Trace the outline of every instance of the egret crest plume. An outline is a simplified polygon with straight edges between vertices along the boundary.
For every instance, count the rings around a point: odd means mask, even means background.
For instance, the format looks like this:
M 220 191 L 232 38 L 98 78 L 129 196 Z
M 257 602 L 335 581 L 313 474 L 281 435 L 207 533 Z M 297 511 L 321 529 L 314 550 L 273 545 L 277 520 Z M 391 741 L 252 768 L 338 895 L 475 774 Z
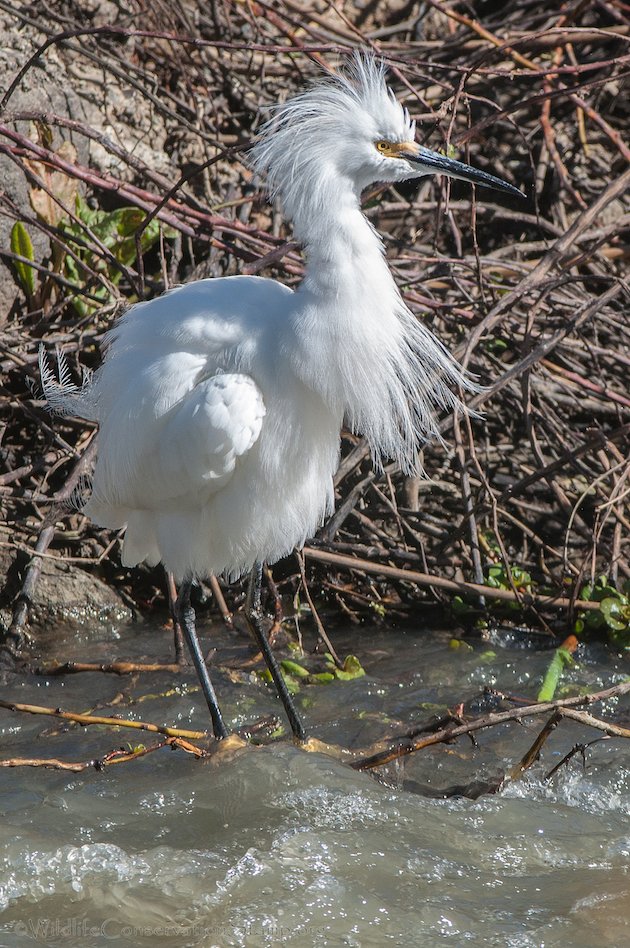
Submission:
M 364 141 L 371 143 L 380 140 L 414 141 L 416 124 L 386 85 L 384 64 L 370 54 L 356 52 L 343 72 L 315 81 L 311 86 L 275 108 L 272 117 L 262 128 L 250 156 L 254 169 L 262 175 L 272 196 L 281 198 L 284 213 L 292 221 L 296 238 L 308 240 L 310 221 L 306 212 L 326 213 L 330 199 L 343 187 L 350 187 L 358 197 L 365 186 L 375 180 L 371 150 L 362 156 L 357 146 Z

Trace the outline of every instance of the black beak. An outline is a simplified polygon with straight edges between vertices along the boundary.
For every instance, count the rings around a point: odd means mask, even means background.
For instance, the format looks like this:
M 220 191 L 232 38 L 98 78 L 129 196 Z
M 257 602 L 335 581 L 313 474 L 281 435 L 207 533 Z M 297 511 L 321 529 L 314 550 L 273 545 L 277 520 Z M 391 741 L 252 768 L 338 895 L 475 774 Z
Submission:
M 399 155 L 428 174 L 443 174 L 450 177 L 470 182 L 481 186 L 495 189 L 524 198 L 527 197 L 518 188 L 493 175 L 419 146 L 417 154 L 405 151 Z

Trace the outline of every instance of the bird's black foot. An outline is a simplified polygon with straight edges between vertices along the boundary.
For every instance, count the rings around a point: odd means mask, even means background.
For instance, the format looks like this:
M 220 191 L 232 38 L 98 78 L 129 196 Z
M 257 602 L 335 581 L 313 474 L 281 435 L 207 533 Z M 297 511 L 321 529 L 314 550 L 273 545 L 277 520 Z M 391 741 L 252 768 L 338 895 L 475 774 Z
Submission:
M 224 722 L 198 640 L 195 624 L 195 613 L 190 601 L 190 593 L 192 582 L 185 579 L 180 588 L 175 610 L 179 623 L 188 646 L 211 717 L 214 735 L 217 740 L 222 740 L 228 736 L 228 730 Z
M 296 739 L 300 741 L 306 741 L 306 732 L 288 689 L 284 678 L 269 644 L 263 625 L 263 618 L 260 599 L 262 575 L 262 564 L 258 563 L 253 568 L 250 578 L 245 615 L 258 645 L 262 653 L 275 685 L 278 694 L 283 704 L 293 733 Z

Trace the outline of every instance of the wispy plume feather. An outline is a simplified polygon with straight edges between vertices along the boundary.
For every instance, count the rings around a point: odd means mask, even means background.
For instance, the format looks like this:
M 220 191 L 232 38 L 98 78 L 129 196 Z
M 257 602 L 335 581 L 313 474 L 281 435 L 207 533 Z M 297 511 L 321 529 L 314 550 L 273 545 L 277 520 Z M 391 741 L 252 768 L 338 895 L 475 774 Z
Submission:
M 60 415 L 78 417 L 97 422 L 98 417 L 92 384 L 92 372 L 87 369 L 83 369 L 83 378 L 81 386 L 76 385 L 72 380 L 72 375 L 67 359 L 61 349 L 56 348 L 57 374 L 52 370 L 45 347 L 42 343 L 39 348 L 39 363 L 40 377 L 45 400 L 50 411 Z

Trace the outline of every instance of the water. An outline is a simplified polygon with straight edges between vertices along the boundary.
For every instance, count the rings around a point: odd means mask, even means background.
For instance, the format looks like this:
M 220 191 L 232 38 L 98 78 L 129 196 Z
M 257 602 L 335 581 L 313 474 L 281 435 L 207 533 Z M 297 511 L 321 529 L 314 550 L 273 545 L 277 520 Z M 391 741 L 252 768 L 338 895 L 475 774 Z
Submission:
M 498 795 L 433 800 L 410 791 L 419 787 L 437 789 L 495 775 L 519 759 L 543 724 L 539 721 L 478 734 L 477 748 L 467 738 L 423 752 L 387 769 L 382 783 L 325 754 L 304 752 L 285 740 L 271 746 L 228 750 L 204 761 L 166 748 L 131 763 L 77 774 L 30 768 L 1 769 L 0 945 L 87 946 L 91 945 L 230 946 L 440 946 L 624 946 L 630 943 L 630 747 L 621 740 L 598 742 L 588 753 L 586 770 L 578 756 L 547 783 L 542 777 L 577 741 L 600 736 L 566 721 L 553 734 L 537 767 Z M 448 649 L 449 636 L 417 632 L 361 630 L 333 636 L 340 649 L 358 653 L 368 673 L 364 679 L 303 688 L 297 700 L 313 732 L 328 743 L 365 745 L 459 701 L 474 699 L 486 683 L 531 697 L 551 653 L 476 642 L 472 651 Z M 118 695 L 148 698 L 132 707 L 117 706 L 117 713 L 184 727 L 206 727 L 200 698 L 187 675 L 172 695 L 173 676 L 158 674 L 133 678 L 88 674 L 55 678 L 10 678 L 2 692 L 13 700 L 83 711 Z M 98 728 L 64 730 L 52 719 L 0 712 L 4 738 L 1 756 L 52 756 L 75 761 L 97 757 L 125 743 L 153 742 L 150 736 Z M 86 660 L 139 656 L 168 659 L 168 633 L 135 628 L 121 632 L 58 630 L 55 654 Z M 240 723 L 277 709 L 274 694 L 243 669 L 240 684 L 219 671 L 213 676 L 229 720 Z M 593 689 L 628 674 L 626 662 L 599 646 L 584 653 L 568 680 Z M 248 657 L 246 640 L 220 632 L 218 662 Z

